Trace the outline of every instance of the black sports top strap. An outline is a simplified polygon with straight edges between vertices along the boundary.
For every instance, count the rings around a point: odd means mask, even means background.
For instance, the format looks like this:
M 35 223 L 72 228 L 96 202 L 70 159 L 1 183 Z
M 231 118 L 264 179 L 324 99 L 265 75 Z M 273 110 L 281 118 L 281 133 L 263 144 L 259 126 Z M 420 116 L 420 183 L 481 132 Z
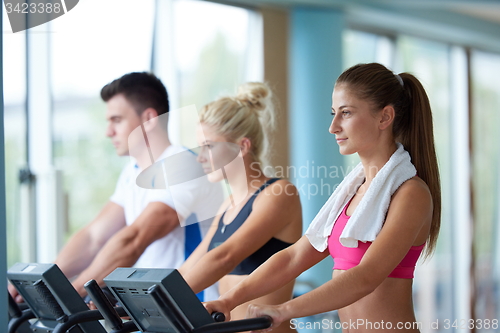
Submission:
M 233 220 L 228 224 L 222 223 L 225 213 L 222 215 L 219 221 L 217 230 L 210 243 L 208 249 L 209 251 L 214 248 L 222 244 L 226 240 L 245 222 L 252 211 L 253 203 L 258 194 L 268 186 L 280 179 L 278 178 L 272 178 L 265 182 L 249 199 Z M 262 247 L 239 264 L 230 274 L 243 275 L 249 274 L 272 255 L 287 247 L 292 244 L 284 242 L 273 237 Z
M 281 179 L 279 178 L 272 178 L 268 180 L 265 183 L 260 186 L 258 190 L 254 192 L 247 202 L 244 207 L 249 205 L 250 207 L 253 206 L 253 203 L 256 197 L 267 187 L 277 181 Z M 222 221 L 222 216 L 221 219 Z

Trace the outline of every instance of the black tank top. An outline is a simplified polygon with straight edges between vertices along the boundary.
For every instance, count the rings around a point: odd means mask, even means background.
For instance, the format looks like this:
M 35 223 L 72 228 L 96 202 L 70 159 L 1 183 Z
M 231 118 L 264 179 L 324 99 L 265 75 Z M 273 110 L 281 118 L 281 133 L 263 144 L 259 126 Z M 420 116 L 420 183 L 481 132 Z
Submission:
M 265 182 L 249 199 L 231 223 L 226 225 L 223 222 L 225 211 L 222 215 L 219 221 L 217 230 L 210 243 L 208 249 L 209 251 L 220 245 L 232 235 L 246 220 L 252 211 L 253 203 L 258 194 L 268 186 L 278 180 L 280 178 L 272 178 Z M 285 242 L 273 237 L 259 249 L 248 257 L 235 267 L 233 271 L 228 274 L 236 275 L 247 275 L 251 273 L 274 254 L 286 248 L 292 244 Z

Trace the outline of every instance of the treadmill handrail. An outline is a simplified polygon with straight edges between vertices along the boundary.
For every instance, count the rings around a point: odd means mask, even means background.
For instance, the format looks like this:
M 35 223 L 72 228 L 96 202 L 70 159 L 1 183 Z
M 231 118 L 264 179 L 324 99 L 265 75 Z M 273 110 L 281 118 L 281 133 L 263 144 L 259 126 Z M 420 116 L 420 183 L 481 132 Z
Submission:
M 170 296 L 163 292 L 159 286 L 155 284 L 148 289 L 148 294 L 150 294 L 158 309 L 162 314 L 166 318 L 174 319 L 176 322 L 176 324 L 180 326 L 180 328 L 186 332 L 192 332 L 193 326 L 189 321 L 184 314 L 176 305 L 171 299 Z M 174 316 L 173 318 L 168 314 L 167 310 L 171 312 Z
M 86 290 L 95 304 L 97 308 L 101 313 L 106 321 L 110 326 L 112 330 L 118 330 L 123 327 L 123 323 L 120 317 L 114 308 L 104 294 L 102 290 L 94 279 L 90 279 L 84 286 Z
M 191 333 L 228 333 L 249 331 L 265 329 L 271 327 L 272 323 L 272 318 L 268 316 L 261 316 L 263 317 L 252 318 L 232 321 L 215 323 L 208 324 L 194 329 Z
M 8 332 L 11 333 L 15 333 L 22 324 L 30 319 L 35 318 L 37 318 L 31 309 L 26 309 L 22 311 L 22 315 L 20 317 L 16 317 L 10 320 L 8 326 Z
M 60 323 L 54 328 L 53 333 L 64 333 L 73 326 L 81 323 L 95 321 L 103 319 L 102 313 L 98 310 L 89 310 L 73 314 L 69 316 L 66 322 Z M 114 308 L 120 316 L 124 316 L 128 315 L 123 308 L 119 307 Z M 139 330 L 136 326 L 135 331 Z M 131 332 L 135 330 L 131 330 Z

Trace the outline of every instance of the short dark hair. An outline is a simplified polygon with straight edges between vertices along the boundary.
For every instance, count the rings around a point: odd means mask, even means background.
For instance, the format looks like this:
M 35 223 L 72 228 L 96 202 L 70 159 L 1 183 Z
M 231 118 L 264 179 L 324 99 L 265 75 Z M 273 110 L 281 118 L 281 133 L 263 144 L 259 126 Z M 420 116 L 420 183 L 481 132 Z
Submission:
M 126 99 L 130 102 L 139 115 L 145 110 L 150 107 L 156 110 L 159 115 L 164 114 L 169 112 L 169 104 L 167 91 L 161 80 L 157 78 L 154 74 L 146 72 L 133 72 L 124 75 L 121 77 L 104 86 L 101 90 L 101 98 L 106 102 L 118 94 L 123 94 Z

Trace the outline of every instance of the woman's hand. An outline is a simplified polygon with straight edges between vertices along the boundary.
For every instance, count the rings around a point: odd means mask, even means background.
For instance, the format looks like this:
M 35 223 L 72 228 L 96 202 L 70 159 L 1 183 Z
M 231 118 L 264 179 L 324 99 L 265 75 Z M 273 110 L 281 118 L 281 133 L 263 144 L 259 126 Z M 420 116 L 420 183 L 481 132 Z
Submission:
M 268 316 L 272 318 L 272 325 L 267 329 L 260 330 L 256 332 L 265 332 L 270 331 L 275 328 L 279 326 L 282 322 L 286 320 L 286 319 L 281 310 L 279 306 L 273 305 L 249 304 L 247 311 L 247 318 L 253 318 L 265 316 Z M 251 331 L 254 332 L 256 331 Z
M 222 300 L 214 300 L 216 301 L 204 302 L 203 304 L 208 312 L 211 314 L 215 312 L 220 312 L 224 314 L 225 316 L 225 321 L 229 321 L 231 319 L 230 316 L 230 312 L 231 310 L 227 304 Z
M 16 288 L 10 283 L 8 285 L 8 291 L 11 295 L 13 299 L 14 299 L 16 303 L 23 303 L 24 301 L 23 297 L 19 294 Z
M 87 305 L 90 310 L 98 310 L 97 306 L 96 306 L 92 300 L 88 302 Z

